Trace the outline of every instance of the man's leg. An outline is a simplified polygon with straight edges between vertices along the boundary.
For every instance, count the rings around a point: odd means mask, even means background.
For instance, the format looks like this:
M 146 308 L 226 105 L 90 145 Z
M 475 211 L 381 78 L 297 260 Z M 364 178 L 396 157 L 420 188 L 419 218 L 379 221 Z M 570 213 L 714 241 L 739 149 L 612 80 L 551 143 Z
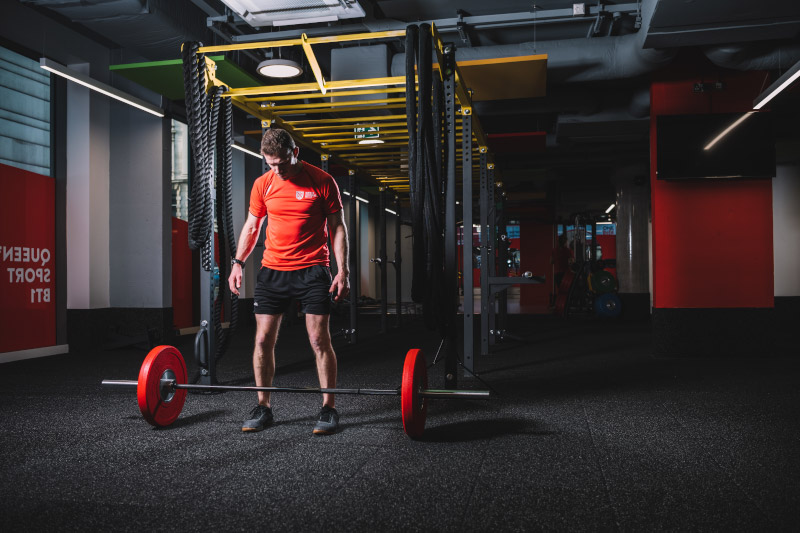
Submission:
M 255 314 L 257 328 L 253 356 L 253 363 L 256 386 L 263 387 L 272 386 L 275 370 L 275 357 L 274 350 L 276 343 L 282 315 Z M 270 392 L 258 392 L 258 404 L 270 407 Z
M 311 346 L 316 356 L 316 362 L 320 385 L 321 388 L 336 388 L 337 366 L 336 356 L 332 346 L 329 328 L 329 315 L 322 315 L 306 314 L 306 325 Z M 323 394 L 323 406 L 335 408 L 335 399 L 333 394 Z

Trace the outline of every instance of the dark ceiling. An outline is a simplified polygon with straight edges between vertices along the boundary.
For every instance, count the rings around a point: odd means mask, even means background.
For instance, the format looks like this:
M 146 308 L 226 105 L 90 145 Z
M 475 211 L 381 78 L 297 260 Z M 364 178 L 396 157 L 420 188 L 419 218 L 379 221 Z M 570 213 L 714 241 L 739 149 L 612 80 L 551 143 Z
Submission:
M 478 101 L 474 108 L 484 130 L 490 135 L 498 169 L 507 186 L 519 198 L 552 197 L 554 189 L 565 210 L 602 208 L 614 199 L 612 180 L 622 169 L 647 175 L 649 156 L 649 83 L 653 74 L 679 61 L 733 69 L 770 71 L 774 78 L 800 60 L 800 1 L 794 0 L 659 0 L 588 2 L 553 0 L 358 0 L 366 16 L 334 22 L 293 25 L 252 27 L 219 0 L 115 0 L 103 1 L 19 0 L 25 4 L 76 26 L 86 33 L 147 60 L 177 59 L 180 42 L 197 39 L 211 45 L 289 38 L 402 29 L 409 23 L 433 20 L 445 40 L 458 46 L 457 59 L 491 59 L 539 54 L 548 54 L 546 95 L 530 98 Z M 780 137 L 794 137 L 800 110 L 800 91 L 790 90 L 774 103 Z M 235 53 L 232 59 L 251 72 L 263 56 L 254 51 Z M 342 44 L 334 44 L 317 51 L 324 74 L 331 75 L 330 49 Z M 402 40 L 390 41 L 391 54 L 404 53 Z M 302 0 L 279 0 L 271 3 L 296 8 Z M 537 139 L 525 145 L 519 138 Z

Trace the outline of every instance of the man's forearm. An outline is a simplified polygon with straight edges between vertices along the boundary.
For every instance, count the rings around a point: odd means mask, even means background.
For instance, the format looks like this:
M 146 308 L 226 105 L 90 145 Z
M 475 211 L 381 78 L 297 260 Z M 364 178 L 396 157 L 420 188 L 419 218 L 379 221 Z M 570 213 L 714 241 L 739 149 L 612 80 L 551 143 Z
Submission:
M 339 224 L 336 229 L 333 242 L 334 252 L 339 272 L 343 272 L 345 276 L 349 275 L 349 245 L 346 227 L 342 224 Z
M 254 228 L 247 225 L 243 229 L 241 233 L 237 247 L 236 256 L 237 259 L 244 261 L 249 257 L 255 247 L 258 236 L 258 232 L 260 229 L 260 225 Z

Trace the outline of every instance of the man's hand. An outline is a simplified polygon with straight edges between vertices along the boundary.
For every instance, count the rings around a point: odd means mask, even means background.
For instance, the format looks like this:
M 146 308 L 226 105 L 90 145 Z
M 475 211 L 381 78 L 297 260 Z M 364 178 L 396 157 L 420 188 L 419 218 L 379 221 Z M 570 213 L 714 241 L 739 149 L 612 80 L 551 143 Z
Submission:
M 350 290 L 348 273 L 339 270 L 333 280 L 329 290 L 335 303 L 348 296 Z
M 239 296 L 239 288 L 241 287 L 242 279 L 242 268 L 239 264 L 234 264 L 231 268 L 231 273 L 228 279 L 230 291 L 235 295 Z

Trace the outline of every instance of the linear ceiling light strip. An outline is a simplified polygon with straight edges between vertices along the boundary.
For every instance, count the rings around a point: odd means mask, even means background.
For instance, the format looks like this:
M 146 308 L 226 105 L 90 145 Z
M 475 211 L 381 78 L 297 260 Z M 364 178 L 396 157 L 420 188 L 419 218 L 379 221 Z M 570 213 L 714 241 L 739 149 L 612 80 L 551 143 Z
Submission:
M 40 68 L 76 83 L 96 92 L 100 93 L 151 114 L 161 118 L 165 116 L 164 111 L 160 108 L 141 99 L 131 95 L 104 83 L 98 81 L 88 76 L 46 58 L 40 58 Z

